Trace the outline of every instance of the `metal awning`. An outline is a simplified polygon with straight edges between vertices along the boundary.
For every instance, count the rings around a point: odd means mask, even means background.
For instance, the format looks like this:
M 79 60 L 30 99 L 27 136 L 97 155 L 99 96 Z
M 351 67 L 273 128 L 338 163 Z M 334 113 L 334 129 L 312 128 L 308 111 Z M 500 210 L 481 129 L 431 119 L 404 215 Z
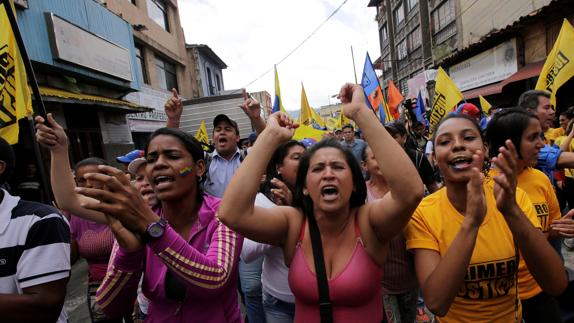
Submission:
M 119 109 L 126 113 L 131 113 L 148 112 L 153 110 L 153 108 L 142 106 L 128 101 L 95 95 L 70 92 L 65 90 L 41 86 L 39 88 L 43 101 L 69 103 L 89 105 L 96 105 Z

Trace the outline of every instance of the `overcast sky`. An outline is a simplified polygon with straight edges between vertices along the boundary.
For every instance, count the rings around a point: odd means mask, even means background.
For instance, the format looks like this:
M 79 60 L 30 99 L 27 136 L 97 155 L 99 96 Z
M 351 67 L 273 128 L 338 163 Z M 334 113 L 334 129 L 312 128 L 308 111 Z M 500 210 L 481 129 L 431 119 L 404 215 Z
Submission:
M 265 90 L 274 96 L 274 77 L 272 69 L 273 65 L 281 60 L 316 28 L 341 4 L 344 0 L 248 0 L 244 1 L 230 0 L 179 0 L 179 10 L 187 44 L 207 44 L 229 67 L 222 73 L 226 90 L 244 87 L 267 70 L 272 70 L 256 82 L 246 87 L 249 92 Z M 367 6 L 369 0 L 350 0 L 314 35 L 292 55 L 277 66 L 283 103 L 287 110 L 300 110 L 301 81 L 303 82 L 311 106 L 315 108 L 337 102 L 331 95 L 338 93 L 341 85 L 346 82 L 354 82 L 353 68 L 350 49 L 353 45 L 357 75 L 359 83 L 367 50 L 373 61 L 380 57 L 377 22 L 375 20 L 376 8 Z

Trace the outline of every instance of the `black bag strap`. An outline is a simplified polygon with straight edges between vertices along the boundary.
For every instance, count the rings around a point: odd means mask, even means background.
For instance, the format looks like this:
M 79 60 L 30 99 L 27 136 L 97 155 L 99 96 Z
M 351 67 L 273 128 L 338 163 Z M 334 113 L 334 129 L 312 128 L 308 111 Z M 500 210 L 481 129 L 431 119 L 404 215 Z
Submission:
M 332 306 L 330 299 L 329 289 L 324 260 L 322 244 L 319 228 L 313 215 L 307 216 L 309 224 L 309 229 L 312 246 L 313 255 L 317 282 L 319 295 L 319 306 L 321 323 L 333 323 Z

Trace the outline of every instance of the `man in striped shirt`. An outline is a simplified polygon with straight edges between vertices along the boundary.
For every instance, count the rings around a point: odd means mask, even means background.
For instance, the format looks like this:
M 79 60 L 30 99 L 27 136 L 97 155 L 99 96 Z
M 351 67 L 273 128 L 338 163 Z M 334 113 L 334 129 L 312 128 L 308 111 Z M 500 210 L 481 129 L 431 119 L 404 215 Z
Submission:
M 66 286 L 70 273 L 70 234 L 68 221 L 54 208 L 43 204 L 21 200 L 19 197 L 10 195 L 5 189 L 0 190 L 0 321 L 21 322 L 28 322 L 35 321 L 63 323 L 67 321 L 66 313 L 62 309 L 66 292 Z M 4 139 L 0 138 L 0 188 L 6 183 L 15 166 L 15 160 L 14 153 L 11 147 Z

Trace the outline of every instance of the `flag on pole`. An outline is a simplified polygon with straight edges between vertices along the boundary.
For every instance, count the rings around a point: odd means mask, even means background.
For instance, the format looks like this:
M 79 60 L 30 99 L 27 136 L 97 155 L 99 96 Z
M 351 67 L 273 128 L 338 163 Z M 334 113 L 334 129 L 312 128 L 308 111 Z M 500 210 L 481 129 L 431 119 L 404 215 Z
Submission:
M 564 19 L 562 26 L 557 39 L 553 47 L 546 60 L 539 77 L 536 85 L 536 89 L 541 90 L 546 90 L 551 92 L 550 103 L 554 106 L 556 106 L 556 93 L 561 86 L 574 76 L 574 27 L 569 23 L 567 19 Z
M 422 123 L 426 126 L 428 126 L 428 122 L 426 114 L 426 109 L 424 101 L 422 95 L 422 94 L 419 90 L 419 93 L 417 97 L 415 113 L 418 122 Z
M 384 99 L 381 87 L 372 64 L 369 54 L 367 53 L 365 61 L 361 84 L 364 90 L 364 93 L 367 100 L 367 104 L 375 113 L 378 111 L 382 123 L 385 124 L 393 119 L 393 117 L 389 111 L 389 109 Z
M 479 99 L 481 108 L 484 114 L 487 116 L 492 106 L 491 105 L 485 98 L 480 95 L 479 94 Z
M 400 116 L 399 111 L 399 107 L 402 102 L 404 99 L 403 95 L 401 94 L 399 89 L 395 86 L 393 81 L 391 80 L 390 79 L 388 88 L 387 93 L 388 104 L 389 110 L 394 120 L 398 120 Z
M 322 128 L 326 126 L 323 120 L 315 110 L 310 107 L 306 94 L 304 87 L 302 82 L 301 103 L 301 110 L 299 119 L 301 124 L 311 126 L 315 124 Z
M 275 77 L 275 96 L 273 106 L 272 113 L 278 112 L 279 111 L 286 112 L 282 104 L 280 90 L 278 75 L 277 69 L 275 65 L 274 67 Z
M 432 108 L 430 119 L 430 128 L 431 134 L 434 129 L 447 113 L 456 107 L 457 103 L 463 99 L 463 95 L 452 80 L 451 80 L 446 72 L 440 66 L 437 73 L 435 89 L 435 94 L 433 99 Z
M 11 144 L 17 143 L 19 131 L 18 124 L 18 120 L 32 114 L 32 101 L 27 81 L 27 76 L 21 54 L 16 42 L 15 35 L 9 20 L 7 11 L 5 6 L 7 2 L 3 0 L 0 4 L 0 58 L 2 62 L 0 65 L 0 136 Z M 12 12 L 15 12 L 13 5 L 10 0 L 9 2 L 12 7 Z
M 208 134 L 206 127 L 205 120 L 202 120 L 198 129 L 195 135 L 195 138 L 200 142 L 206 145 L 209 145 L 209 141 Z

